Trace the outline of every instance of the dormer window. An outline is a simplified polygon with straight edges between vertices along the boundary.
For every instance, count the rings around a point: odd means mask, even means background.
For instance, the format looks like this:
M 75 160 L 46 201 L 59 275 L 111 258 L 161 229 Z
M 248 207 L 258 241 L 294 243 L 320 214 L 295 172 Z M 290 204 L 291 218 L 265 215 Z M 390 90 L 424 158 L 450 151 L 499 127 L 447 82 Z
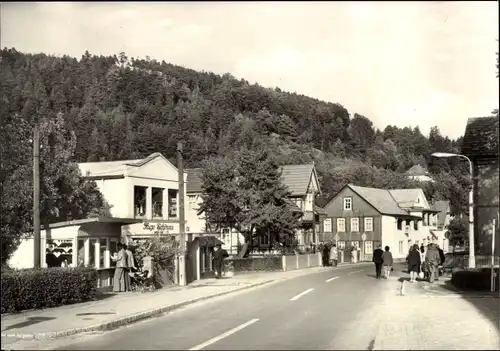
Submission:
M 344 197 L 343 200 L 343 209 L 346 211 L 348 211 L 352 210 L 352 197 Z

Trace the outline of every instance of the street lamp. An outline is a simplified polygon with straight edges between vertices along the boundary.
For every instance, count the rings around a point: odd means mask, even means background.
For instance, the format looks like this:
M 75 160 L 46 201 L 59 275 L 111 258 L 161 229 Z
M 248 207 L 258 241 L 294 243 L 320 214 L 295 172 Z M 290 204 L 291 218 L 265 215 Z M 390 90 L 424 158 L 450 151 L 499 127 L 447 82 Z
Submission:
M 467 156 L 459 154 L 439 152 L 434 152 L 431 156 L 438 158 L 445 158 L 456 157 L 465 159 L 468 161 L 471 180 L 471 189 L 469 193 L 469 268 L 475 268 L 475 253 L 474 246 L 475 248 L 474 240 L 474 228 L 473 197 L 473 167 L 472 162 Z

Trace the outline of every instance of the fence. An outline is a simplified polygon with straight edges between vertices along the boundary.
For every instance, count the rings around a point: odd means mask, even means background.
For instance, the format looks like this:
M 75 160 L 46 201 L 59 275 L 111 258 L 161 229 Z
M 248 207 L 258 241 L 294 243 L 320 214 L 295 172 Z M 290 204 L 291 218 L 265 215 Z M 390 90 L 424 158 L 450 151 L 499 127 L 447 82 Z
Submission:
M 246 258 L 229 258 L 224 261 L 225 267 L 225 271 L 234 274 L 239 274 L 254 271 L 285 271 L 322 266 L 321 254 L 317 253 L 315 254 L 287 255 L 279 256 L 254 257 Z
M 449 269 L 458 268 L 464 269 L 469 267 L 469 254 L 461 254 L 455 253 L 457 254 L 447 254 L 443 266 L 445 269 Z M 491 262 L 492 256 L 475 256 L 475 260 L 476 268 L 491 268 Z M 500 261 L 500 257 L 495 255 L 494 260 L 494 267 L 499 267 Z

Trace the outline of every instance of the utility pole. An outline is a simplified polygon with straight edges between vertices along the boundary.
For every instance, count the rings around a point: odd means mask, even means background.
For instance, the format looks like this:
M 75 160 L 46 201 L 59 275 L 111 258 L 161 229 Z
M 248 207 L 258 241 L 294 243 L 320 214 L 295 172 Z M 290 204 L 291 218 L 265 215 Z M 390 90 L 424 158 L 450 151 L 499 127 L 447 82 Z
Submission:
M 182 144 L 180 141 L 177 145 L 177 164 L 178 172 L 179 194 L 179 204 L 178 208 L 179 214 L 179 229 L 180 239 L 179 268 L 179 285 L 183 286 L 187 285 L 186 276 L 186 243 L 185 222 L 184 199 L 185 194 L 184 187 L 184 177 L 183 154 L 183 149 Z
M 34 128 L 33 143 L 33 221 L 34 243 L 34 268 L 41 268 L 41 245 L 40 222 L 40 153 L 40 139 L 39 126 L 36 121 Z

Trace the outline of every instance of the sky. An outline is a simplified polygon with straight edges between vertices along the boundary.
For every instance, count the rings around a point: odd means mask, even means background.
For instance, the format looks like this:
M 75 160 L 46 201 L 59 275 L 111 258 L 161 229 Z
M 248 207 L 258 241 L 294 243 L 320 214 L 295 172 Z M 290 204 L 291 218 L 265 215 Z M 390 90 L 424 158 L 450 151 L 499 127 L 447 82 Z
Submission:
M 488 116 L 499 104 L 499 82 L 496 76 L 496 53 L 498 49 L 498 3 L 494 1 L 462 2 L 441 1 L 423 2 L 207 2 L 107 2 L 1 3 L 1 46 L 24 52 L 74 56 L 80 58 L 85 51 L 98 55 L 111 55 L 125 52 L 129 57 L 150 58 L 194 69 L 222 74 L 227 72 L 238 78 L 336 103 L 342 104 L 352 114 L 357 113 L 368 117 L 377 128 L 383 129 L 388 125 L 419 127 L 427 135 L 431 126 L 438 126 L 442 134 L 454 138 L 463 135 L 468 117 Z

